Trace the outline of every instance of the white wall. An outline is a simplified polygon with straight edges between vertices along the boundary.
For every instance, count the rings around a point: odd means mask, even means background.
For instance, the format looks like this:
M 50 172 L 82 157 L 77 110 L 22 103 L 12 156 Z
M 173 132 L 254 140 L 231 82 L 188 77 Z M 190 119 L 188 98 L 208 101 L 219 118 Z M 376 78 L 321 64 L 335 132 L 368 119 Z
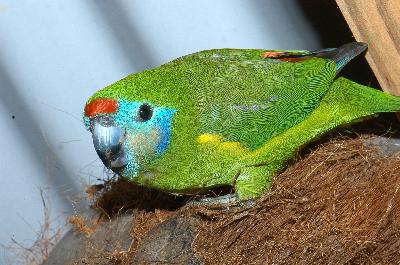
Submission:
M 311 49 L 320 48 L 319 40 L 294 0 L 168 0 L 131 0 L 108 1 L 80 0 L 57 1 L 47 0 L 0 0 L 0 129 L 1 133 L 0 178 L 0 243 L 7 245 L 12 237 L 28 246 L 35 238 L 35 231 L 39 230 L 43 215 L 39 187 L 46 188 L 50 197 L 53 216 L 72 213 L 75 206 L 70 198 L 84 189 L 82 183 L 92 182 L 103 175 L 103 168 L 92 146 L 90 134 L 84 130 L 81 120 L 81 113 L 86 99 L 95 91 L 133 72 L 156 66 L 182 55 L 205 49 L 218 48 Z M 0 249 L 0 264 L 4 263 L 4 254 Z

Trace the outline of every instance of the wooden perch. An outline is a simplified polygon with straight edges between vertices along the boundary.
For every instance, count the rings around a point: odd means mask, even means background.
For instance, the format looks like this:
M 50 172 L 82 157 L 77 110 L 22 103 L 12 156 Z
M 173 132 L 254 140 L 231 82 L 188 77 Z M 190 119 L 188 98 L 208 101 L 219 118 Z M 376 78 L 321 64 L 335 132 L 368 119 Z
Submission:
M 366 57 L 380 84 L 383 90 L 395 95 L 400 95 L 400 0 L 336 0 L 339 7 L 357 41 L 366 42 L 369 47 Z

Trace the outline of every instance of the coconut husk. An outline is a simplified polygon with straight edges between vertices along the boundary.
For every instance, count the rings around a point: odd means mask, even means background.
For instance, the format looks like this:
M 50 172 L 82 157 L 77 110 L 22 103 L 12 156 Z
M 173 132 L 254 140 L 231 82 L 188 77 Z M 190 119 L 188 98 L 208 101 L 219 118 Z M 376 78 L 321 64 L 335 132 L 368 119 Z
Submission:
M 223 213 L 206 210 L 202 212 L 203 218 L 198 235 L 194 243 L 195 250 L 204 259 L 206 264 L 343 264 L 351 263 L 390 264 L 400 262 L 400 195 L 398 191 L 400 184 L 399 156 L 386 158 L 376 155 L 376 151 L 366 147 L 362 138 L 353 139 L 335 140 L 319 147 L 313 152 L 293 165 L 273 180 L 271 189 L 257 203 L 253 208 Z

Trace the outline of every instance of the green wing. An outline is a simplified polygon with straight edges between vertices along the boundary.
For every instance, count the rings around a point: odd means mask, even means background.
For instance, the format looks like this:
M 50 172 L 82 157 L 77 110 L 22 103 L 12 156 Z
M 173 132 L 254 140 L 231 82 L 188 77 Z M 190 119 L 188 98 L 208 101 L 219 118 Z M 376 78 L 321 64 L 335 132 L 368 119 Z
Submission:
M 365 49 L 365 43 L 349 43 L 337 49 L 327 49 L 320 51 L 277 51 L 234 49 L 225 49 L 204 51 L 182 57 L 160 67 L 132 75 L 96 93 L 90 100 L 98 97 L 121 98 L 133 101 L 147 100 L 161 106 L 169 106 L 177 110 L 172 133 L 178 138 L 181 147 L 190 148 L 194 136 L 208 133 L 222 135 L 226 141 L 237 141 L 252 149 L 256 149 L 268 140 L 300 122 L 312 112 L 318 105 L 322 97 L 329 88 L 336 74 L 346 63 Z
M 252 149 L 256 149 L 270 139 L 305 119 L 318 105 L 322 97 L 329 88 L 334 78 L 343 65 L 365 48 L 364 44 L 348 44 L 338 49 L 328 49 L 317 52 L 297 51 L 232 50 L 228 49 L 205 51 L 184 57 L 180 59 L 188 64 L 188 74 L 192 87 L 196 92 L 196 103 L 198 114 L 200 133 L 208 133 L 222 135 L 226 141 L 237 141 Z M 356 45 L 359 49 L 355 52 L 352 48 Z

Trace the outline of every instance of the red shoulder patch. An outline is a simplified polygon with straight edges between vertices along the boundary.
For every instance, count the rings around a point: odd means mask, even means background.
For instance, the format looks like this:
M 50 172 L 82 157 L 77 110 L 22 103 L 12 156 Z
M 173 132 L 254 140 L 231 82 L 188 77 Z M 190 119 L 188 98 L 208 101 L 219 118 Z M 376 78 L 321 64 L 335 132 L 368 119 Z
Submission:
M 304 61 L 308 59 L 308 57 L 287 57 L 285 58 L 278 58 L 278 60 L 285 62 L 292 62 L 294 63 Z
M 266 51 L 261 54 L 262 59 L 263 58 L 275 58 L 283 56 L 288 53 L 284 52 L 276 51 Z

